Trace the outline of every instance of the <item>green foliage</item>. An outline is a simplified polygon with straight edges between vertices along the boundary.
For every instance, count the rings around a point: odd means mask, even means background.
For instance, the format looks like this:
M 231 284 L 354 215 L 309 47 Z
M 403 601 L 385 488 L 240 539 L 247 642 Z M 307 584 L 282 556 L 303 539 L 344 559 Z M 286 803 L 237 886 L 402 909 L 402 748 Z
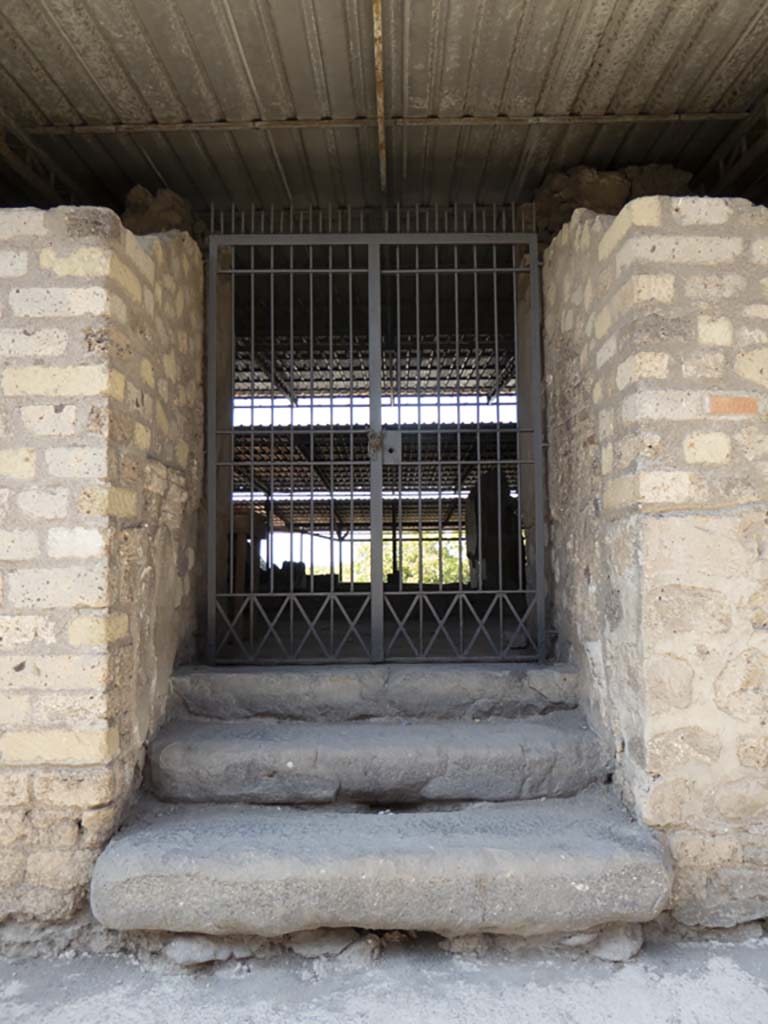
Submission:
M 436 584 L 441 581 L 448 584 L 459 582 L 460 546 L 458 537 L 447 537 L 440 541 L 436 539 L 425 540 L 420 544 L 418 540 L 403 540 L 402 547 L 397 544 L 397 558 L 401 564 L 402 582 L 409 584 L 425 583 Z M 355 547 L 354 576 L 356 582 L 370 582 L 370 544 L 365 543 Z M 392 570 L 393 562 L 392 544 L 385 542 L 383 554 L 384 574 L 385 580 Z M 464 584 L 469 582 L 469 563 L 464 554 L 462 572 Z M 348 569 L 344 575 L 349 578 Z

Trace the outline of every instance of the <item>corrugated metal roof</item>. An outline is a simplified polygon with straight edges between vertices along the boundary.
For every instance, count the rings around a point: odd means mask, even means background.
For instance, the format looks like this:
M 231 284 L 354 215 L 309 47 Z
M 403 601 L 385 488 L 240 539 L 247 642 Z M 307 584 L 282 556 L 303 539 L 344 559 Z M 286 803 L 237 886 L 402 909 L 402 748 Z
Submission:
M 5 108 L 21 127 L 368 117 L 367 127 L 49 136 L 35 138 L 92 196 L 119 202 L 130 185 L 169 186 L 196 204 L 366 205 L 380 202 L 371 0 L 4 0 L 0 12 L 0 92 Z M 768 4 L 759 0 L 383 0 L 386 114 L 442 117 L 551 114 L 655 114 L 745 111 L 768 89 Z M 389 199 L 407 202 L 502 202 L 527 196 L 548 171 L 584 162 L 601 168 L 659 161 L 697 170 L 733 126 L 721 122 L 692 124 L 388 127 Z

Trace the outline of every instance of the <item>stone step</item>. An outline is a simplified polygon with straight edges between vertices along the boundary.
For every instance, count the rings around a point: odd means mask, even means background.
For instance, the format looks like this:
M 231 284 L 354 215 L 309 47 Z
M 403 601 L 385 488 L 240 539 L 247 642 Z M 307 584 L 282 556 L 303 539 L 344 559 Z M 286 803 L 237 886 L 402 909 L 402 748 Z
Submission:
M 647 830 L 631 821 L 605 787 L 595 787 L 569 799 L 501 804 L 478 804 L 456 811 L 356 813 L 272 807 L 144 804 L 132 823 L 114 837 L 96 863 L 91 888 L 93 915 L 108 929 L 273 936 L 322 927 L 417 930 L 453 936 L 483 932 L 526 936 L 580 932 L 613 922 L 643 922 L 654 918 L 667 905 L 671 874 L 659 844 Z
M 498 716 L 516 717 L 575 707 L 578 702 L 576 670 L 569 665 L 509 664 L 401 664 L 257 667 L 231 668 L 191 667 L 175 672 L 174 689 L 186 714 L 225 719 L 268 717 L 317 721 L 340 721 L 381 717 L 472 718 Z
M 149 776 L 152 792 L 165 801 L 276 803 L 320 803 L 343 800 L 380 804 L 398 804 L 428 801 L 510 800 L 568 796 L 606 777 L 609 758 L 578 710 L 520 719 L 490 719 L 479 721 L 375 720 L 335 723 L 292 722 L 254 719 L 233 722 L 180 720 L 163 729 L 149 749 Z

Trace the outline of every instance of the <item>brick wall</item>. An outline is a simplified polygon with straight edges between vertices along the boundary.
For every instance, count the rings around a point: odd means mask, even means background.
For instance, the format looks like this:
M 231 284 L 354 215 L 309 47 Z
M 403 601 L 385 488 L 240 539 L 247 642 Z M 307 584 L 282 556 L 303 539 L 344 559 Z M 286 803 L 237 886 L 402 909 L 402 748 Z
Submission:
M 596 720 L 613 739 L 623 794 L 646 822 L 666 832 L 676 864 L 675 914 L 686 923 L 726 926 L 768 914 L 768 730 L 768 521 L 768 210 L 743 201 L 686 197 L 636 199 L 614 218 L 579 211 L 550 247 L 545 260 L 545 342 L 554 595 L 561 656 L 572 655 L 582 666 L 586 699 Z
M 173 658 L 189 653 L 194 642 L 196 551 L 202 453 L 202 280 L 200 252 L 187 235 L 135 238 L 109 210 L 87 208 L 0 210 L 0 845 L 0 917 L 66 918 L 82 900 L 96 853 L 113 829 L 140 776 L 144 743 L 163 713 Z

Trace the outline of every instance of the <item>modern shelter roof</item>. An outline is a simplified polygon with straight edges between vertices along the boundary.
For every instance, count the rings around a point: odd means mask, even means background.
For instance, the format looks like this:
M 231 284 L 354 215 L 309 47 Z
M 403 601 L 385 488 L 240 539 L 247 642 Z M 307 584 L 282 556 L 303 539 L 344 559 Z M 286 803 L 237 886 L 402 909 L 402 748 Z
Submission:
M 384 173 L 388 200 L 407 203 L 504 202 L 527 198 L 548 171 L 584 163 L 600 168 L 663 161 L 700 173 L 715 151 L 768 91 L 768 4 L 760 0 L 143 0 L 4 0 L 0 9 L 0 100 L 11 130 L 0 155 L 0 200 L 39 200 L 34 173 L 55 167 L 52 191 L 75 183 L 80 199 L 119 204 L 130 186 L 171 187 L 203 210 L 210 203 L 266 206 L 377 205 Z M 382 29 L 377 91 L 376 18 L 380 8 Z M 766 185 L 753 166 L 743 191 Z M 763 136 L 760 110 L 750 123 Z

